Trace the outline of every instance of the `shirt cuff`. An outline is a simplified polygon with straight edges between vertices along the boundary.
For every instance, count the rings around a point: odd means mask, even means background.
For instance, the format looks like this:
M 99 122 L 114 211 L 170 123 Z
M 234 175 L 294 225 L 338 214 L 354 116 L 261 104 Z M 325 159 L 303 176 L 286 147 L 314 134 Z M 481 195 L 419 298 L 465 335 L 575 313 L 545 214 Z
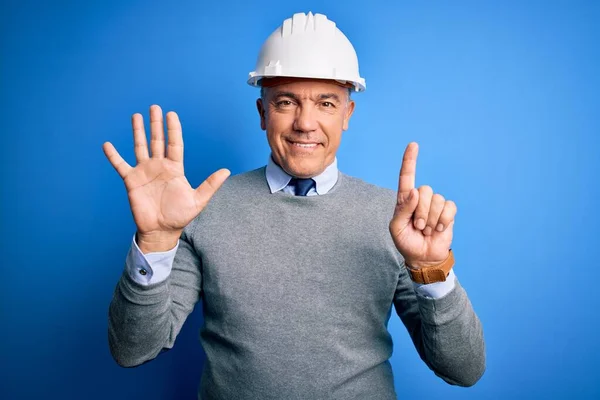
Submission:
M 416 293 L 427 298 L 438 299 L 443 297 L 449 293 L 454 289 L 455 285 L 455 275 L 453 269 L 451 269 L 446 279 L 446 281 L 427 284 L 421 284 L 414 282 L 413 283 Z
M 178 249 L 179 241 L 173 249 L 163 252 L 155 252 L 143 254 L 136 243 L 134 235 L 131 247 L 126 260 L 126 269 L 129 276 L 138 284 L 145 286 L 161 282 L 167 279 L 170 274 L 177 249 Z

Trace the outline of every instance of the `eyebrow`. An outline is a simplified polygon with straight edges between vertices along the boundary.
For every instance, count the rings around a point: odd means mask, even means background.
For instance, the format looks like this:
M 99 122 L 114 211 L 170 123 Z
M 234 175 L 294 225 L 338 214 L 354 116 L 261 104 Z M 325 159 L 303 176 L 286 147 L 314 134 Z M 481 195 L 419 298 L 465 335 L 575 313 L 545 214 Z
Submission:
M 282 97 L 287 97 L 291 98 L 296 101 L 299 100 L 297 96 L 293 93 L 292 92 L 278 91 L 279 92 L 275 92 L 273 96 L 273 99 L 276 99 Z
M 319 95 L 319 99 L 321 100 L 332 99 L 338 102 L 338 103 L 341 102 L 339 97 L 337 94 L 333 93 L 327 93 Z
M 274 93 L 273 98 L 274 99 L 276 99 L 282 97 L 288 97 L 296 101 L 300 101 L 297 95 L 292 92 L 280 91 Z M 339 103 L 341 102 L 339 97 L 337 94 L 333 93 L 323 93 L 318 96 L 319 101 L 320 100 L 333 99 Z

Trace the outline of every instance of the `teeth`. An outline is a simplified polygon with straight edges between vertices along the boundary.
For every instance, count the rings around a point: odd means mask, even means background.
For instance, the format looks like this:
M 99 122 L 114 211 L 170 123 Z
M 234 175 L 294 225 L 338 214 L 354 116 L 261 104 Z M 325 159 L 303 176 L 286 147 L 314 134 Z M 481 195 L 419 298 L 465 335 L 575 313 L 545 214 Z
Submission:
M 296 143 L 292 143 L 296 146 L 304 148 L 311 148 L 316 147 L 317 144 L 313 143 L 314 144 L 306 144 Z

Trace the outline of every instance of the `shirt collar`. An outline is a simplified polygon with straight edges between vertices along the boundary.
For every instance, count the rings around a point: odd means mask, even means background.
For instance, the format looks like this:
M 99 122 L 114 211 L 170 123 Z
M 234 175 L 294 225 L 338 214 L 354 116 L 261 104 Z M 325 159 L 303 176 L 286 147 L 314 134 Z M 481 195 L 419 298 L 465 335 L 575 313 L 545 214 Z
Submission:
M 266 177 L 271 193 L 277 192 L 285 188 L 289 183 L 292 178 L 292 176 L 287 173 L 278 165 L 273 160 L 271 155 L 269 158 L 265 173 Z M 337 182 L 338 178 L 337 158 L 334 158 L 333 163 L 328 166 L 322 173 L 312 178 L 316 182 L 315 189 L 318 195 L 323 195 L 329 192 Z

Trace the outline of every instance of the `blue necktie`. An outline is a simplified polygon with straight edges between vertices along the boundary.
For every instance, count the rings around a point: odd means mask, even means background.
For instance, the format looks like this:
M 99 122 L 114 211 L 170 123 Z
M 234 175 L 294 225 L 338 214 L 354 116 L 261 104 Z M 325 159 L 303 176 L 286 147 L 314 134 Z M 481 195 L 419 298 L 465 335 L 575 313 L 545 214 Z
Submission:
M 309 178 L 310 179 L 293 178 L 288 184 L 294 186 L 295 190 L 295 195 L 298 196 L 306 196 L 310 189 L 314 187 L 315 186 L 315 182 L 314 180 Z

